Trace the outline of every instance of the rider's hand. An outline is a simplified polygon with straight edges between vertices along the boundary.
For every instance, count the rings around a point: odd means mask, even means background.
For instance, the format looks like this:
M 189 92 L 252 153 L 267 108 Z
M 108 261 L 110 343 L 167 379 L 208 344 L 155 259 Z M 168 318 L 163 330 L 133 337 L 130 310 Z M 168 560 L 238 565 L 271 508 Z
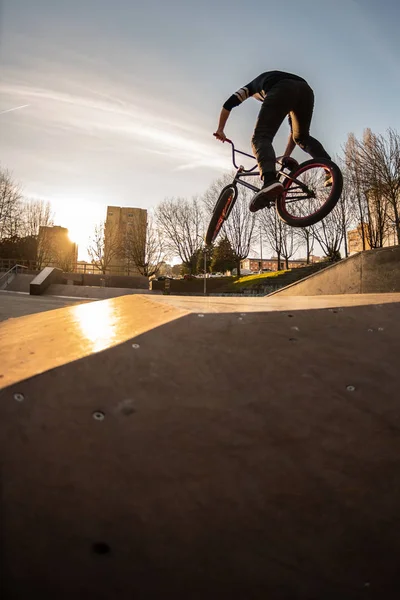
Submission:
M 218 140 L 222 141 L 220 142 L 225 142 L 227 138 L 223 130 L 219 129 L 213 134 Z

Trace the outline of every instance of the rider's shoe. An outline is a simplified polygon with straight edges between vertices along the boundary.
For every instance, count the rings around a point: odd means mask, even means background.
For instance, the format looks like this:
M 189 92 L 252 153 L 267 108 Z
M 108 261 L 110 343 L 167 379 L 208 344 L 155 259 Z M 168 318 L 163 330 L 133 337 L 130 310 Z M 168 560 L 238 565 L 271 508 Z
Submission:
M 249 208 L 250 212 L 255 212 L 266 207 L 270 206 L 271 201 L 275 200 L 283 191 L 284 188 L 281 182 L 278 181 L 274 174 L 273 177 L 269 177 L 266 181 L 264 179 L 264 184 L 260 191 L 255 194 L 250 203 Z
M 325 171 L 325 176 L 324 187 L 332 187 L 333 182 L 333 178 L 331 172 L 329 171 Z

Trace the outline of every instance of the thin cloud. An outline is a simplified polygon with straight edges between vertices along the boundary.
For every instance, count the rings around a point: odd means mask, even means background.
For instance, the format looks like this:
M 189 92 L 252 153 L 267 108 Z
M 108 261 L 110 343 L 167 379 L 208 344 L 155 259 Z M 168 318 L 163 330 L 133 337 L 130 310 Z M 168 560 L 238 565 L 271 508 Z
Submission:
M 26 105 L 23 105 L 7 109 L 0 111 L 0 115 L 12 112 L 26 108 L 30 106 L 29 104 L 24 104 Z
M 226 157 L 216 149 L 212 138 L 208 141 L 206 132 L 192 123 L 184 122 L 164 115 L 160 116 L 162 108 L 155 108 L 150 111 L 146 106 L 145 98 L 139 98 L 136 103 L 127 102 L 92 90 L 91 96 L 63 92 L 53 89 L 17 84 L 7 84 L 0 87 L 2 93 L 15 99 L 24 98 L 34 101 L 35 113 L 31 115 L 44 131 L 55 128 L 101 138 L 105 142 L 113 141 L 115 145 L 120 140 L 140 143 L 144 150 L 166 155 L 165 159 L 179 162 L 178 169 L 210 167 L 215 168 L 226 168 L 227 162 Z

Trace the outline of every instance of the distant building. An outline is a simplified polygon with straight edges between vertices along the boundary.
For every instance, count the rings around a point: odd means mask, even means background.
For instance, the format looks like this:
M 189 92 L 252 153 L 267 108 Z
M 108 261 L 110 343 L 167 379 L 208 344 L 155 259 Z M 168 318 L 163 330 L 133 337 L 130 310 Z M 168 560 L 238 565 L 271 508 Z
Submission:
M 112 245 L 118 248 L 117 252 L 111 261 L 107 269 L 108 274 L 134 275 L 139 273 L 134 263 L 127 252 L 128 244 L 135 244 L 135 250 L 137 255 L 145 255 L 146 245 L 147 211 L 146 209 L 127 207 L 108 206 L 105 227 L 108 232 L 105 237 L 105 245 Z M 106 247 L 105 249 L 106 253 L 110 249 Z
M 370 240 L 370 235 L 372 235 L 372 239 L 377 233 L 375 228 L 370 233 L 368 224 L 364 223 L 363 225 L 359 224 L 355 229 L 347 232 L 348 248 L 349 255 L 351 255 L 362 251 L 371 249 Z M 395 227 L 387 225 L 383 234 L 382 247 L 388 247 L 397 245 L 397 236 Z M 364 235 L 364 244 L 363 241 L 363 233 Z
M 262 270 L 277 271 L 286 269 L 286 261 L 283 259 L 280 260 L 280 264 L 278 267 L 278 258 L 270 258 L 262 259 L 262 267 L 260 258 L 246 258 L 241 261 L 241 269 L 250 271 L 253 273 L 257 273 Z M 306 259 L 300 258 L 301 259 L 288 260 L 290 269 L 294 268 L 303 267 L 307 265 Z M 321 258 L 312 255 L 310 258 L 310 265 L 321 261 Z
M 48 266 L 58 267 L 64 271 L 73 271 L 76 265 L 78 256 L 78 247 L 69 237 L 68 229 L 60 226 L 40 226 L 39 228 L 37 258 L 37 265 L 41 268 Z
M 370 246 L 368 242 L 368 225 L 364 223 L 362 226 L 361 224 L 355 229 L 347 232 L 348 250 L 349 255 L 365 250 L 370 250 Z M 364 235 L 364 244 L 363 241 L 363 233 Z

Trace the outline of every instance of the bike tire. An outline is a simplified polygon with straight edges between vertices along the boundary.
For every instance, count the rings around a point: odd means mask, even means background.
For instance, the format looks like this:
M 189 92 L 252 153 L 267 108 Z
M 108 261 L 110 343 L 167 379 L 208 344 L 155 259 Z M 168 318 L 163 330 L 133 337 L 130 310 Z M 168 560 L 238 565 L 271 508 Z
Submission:
M 210 245 L 214 242 L 220 231 L 224 223 L 228 218 L 238 196 L 237 186 L 231 184 L 223 188 L 216 203 L 207 231 L 205 239 L 206 245 Z
M 301 164 L 296 168 L 290 172 L 290 176 L 296 179 L 313 169 L 320 168 L 325 170 L 329 170 L 332 177 L 332 186 L 328 195 L 321 206 L 311 214 L 298 217 L 290 213 L 287 204 L 288 193 L 294 182 L 289 179 L 285 180 L 283 193 L 276 201 L 276 209 L 279 216 L 287 225 L 294 227 L 305 227 L 313 225 L 325 218 L 333 209 L 339 200 L 342 192 L 343 184 L 343 176 L 338 166 L 330 160 L 326 159 L 312 159 Z

